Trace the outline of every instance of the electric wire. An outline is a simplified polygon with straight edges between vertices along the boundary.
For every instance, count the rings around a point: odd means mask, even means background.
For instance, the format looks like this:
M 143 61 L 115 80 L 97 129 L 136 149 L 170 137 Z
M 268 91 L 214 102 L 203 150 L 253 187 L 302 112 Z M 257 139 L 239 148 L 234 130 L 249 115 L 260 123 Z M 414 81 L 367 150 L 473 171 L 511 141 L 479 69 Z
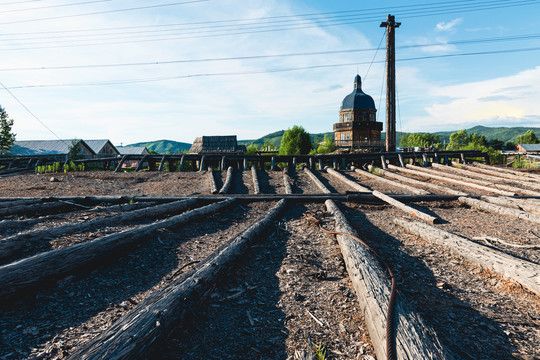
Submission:
M 383 32 L 383 36 L 382 36 L 378 46 L 373 57 L 371 62 L 365 74 L 363 79 L 364 81 L 366 80 L 370 70 L 381 46 L 382 45 L 382 41 L 386 38 L 386 32 Z
M 90 1 L 87 1 L 75 3 L 62 4 L 52 5 L 37 7 L 20 9 L 2 10 L 0 12 L 1 13 L 24 12 L 25 11 L 39 10 L 51 8 L 67 7 L 70 6 L 83 5 L 95 3 L 109 2 L 114 0 L 94 0 Z
M 355 62 L 351 63 L 329 64 L 323 64 L 290 68 L 265 69 L 241 72 L 207 73 L 171 76 L 155 78 L 126 79 L 122 80 L 110 80 L 106 81 L 56 84 L 24 85 L 10 87 L 10 89 L 33 88 L 60 87 L 89 86 L 118 85 L 140 83 L 157 82 L 161 81 L 203 77 L 224 76 L 230 76 L 249 75 L 270 73 L 289 72 L 296 71 L 338 67 L 362 65 L 367 65 L 371 62 Z M 488 51 L 440 55 L 427 56 L 408 58 L 396 59 L 396 62 L 424 60 L 429 59 L 450 57 L 482 55 L 513 53 L 535 51 L 540 50 L 540 47 L 533 48 L 509 49 Z M 375 61 L 375 63 L 381 63 L 387 60 Z
M 175 60 L 154 61 L 127 63 L 103 64 L 86 64 L 76 65 L 54 66 L 24 67 L 16 68 L 0 68 L 0 71 L 20 71 L 43 70 L 77 69 L 96 68 L 159 65 L 206 62 L 221 61 L 249 60 L 303 56 L 325 55 L 376 51 L 380 50 L 382 39 L 378 48 L 354 49 L 335 50 L 312 52 L 290 53 L 259 55 L 253 55 L 230 57 L 193 59 Z M 515 41 L 536 39 L 540 39 L 540 34 L 522 34 L 503 37 L 497 37 L 454 41 L 426 44 L 419 44 L 399 46 L 396 49 L 405 49 L 431 47 L 454 45 L 462 45 L 499 42 L 504 41 Z
M 62 139 L 51 129 L 40 119 L 25 105 L 11 92 L 9 88 L 8 88 L 1 82 L 0 81 L 0 86 L 10 95 L 34 118 L 42 125 L 52 134 L 66 145 L 69 146 L 66 142 Z
M 163 4 L 150 5 L 146 6 L 129 8 L 106 10 L 87 13 L 68 15 L 64 15 L 42 18 L 38 18 L 23 20 L 19 20 L 7 22 L 0 23 L 0 25 L 9 25 L 13 24 L 33 22 L 37 21 L 54 20 L 68 18 L 88 16 L 97 15 L 130 11 L 151 9 L 152 8 L 158 8 L 172 6 L 188 4 L 206 2 L 211 0 L 187 0 L 189 1 L 178 2 Z

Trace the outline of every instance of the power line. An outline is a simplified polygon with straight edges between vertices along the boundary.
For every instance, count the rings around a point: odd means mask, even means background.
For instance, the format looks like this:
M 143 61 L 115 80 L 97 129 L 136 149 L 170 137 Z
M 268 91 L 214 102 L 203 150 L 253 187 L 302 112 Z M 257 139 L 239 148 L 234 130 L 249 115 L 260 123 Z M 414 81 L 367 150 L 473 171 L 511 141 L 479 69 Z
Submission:
M 196 59 L 172 60 L 154 61 L 125 63 L 103 64 L 87 64 L 59 66 L 50 66 L 11 68 L 0 68 L 0 71 L 20 71 L 43 70 L 78 69 L 115 67 L 148 66 L 153 65 L 162 65 L 186 63 L 211 62 L 243 60 L 252 60 L 272 58 L 279 58 L 303 56 L 309 56 L 352 53 L 375 51 L 379 51 L 381 43 L 379 43 L 379 48 L 354 49 L 332 50 L 326 51 L 276 54 L 239 56 L 235 57 L 210 58 Z M 459 40 L 440 43 L 406 45 L 397 47 L 399 49 L 403 49 L 432 47 L 452 45 L 462 45 L 508 41 L 517 41 L 535 39 L 540 39 L 540 32 L 533 34 L 524 34 L 501 37 L 494 37 L 464 40 Z
M 69 146 L 69 144 L 68 144 L 63 140 L 51 129 L 40 119 L 25 105 L 5 86 L 2 82 L 0 82 L 0 86 L 10 94 L 24 109 L 42 125 L 57 138 L 61 141 L 66 145 Z
M 213 22 L 212 21 L 204 22 L 205 26 L 192 28 L 174 29 L 148 30 L 136 32 L 132 31 L 120 33 L 77 35 L 63 35 L 59 36 L 15 39 L 8 39 L 15 41 L 47 39 L 77 38 L 72 41 L 67 40 L 62 42 L 69 45 L 63 45 L 16 48 L 12 50 L 23 50 L 45 48 L 90 46 L 158 41 L 187 39 L 260 33 L 275 31 L 281 31 L 294 30 L 317 27 L 337 26 L 367 22 L 379 21 L 381 13 L 369 17 L 354 15 L 340 15 L 335 21 L 327 17 L 322 19 L 308 18 L 303 18 L 285 21 L 283 20 L 267 22 L 268 25 L 261 26 L 266 23 L 260 20 L 255 23 L 239 24 L 234 22 L 251 21 L 255 19 L 241 20 L 225 20 Z M 462 5 L 450 7 L 450 13 L 455 12 L 477 11 L 489 9 L 537 4 L 539 0 L 523 0 L 517 1 L 497 0 L 479 2 L 472 5 Z M 402 12 L 399 17 L 411 17 L 430 16 L 449 13 L 446 9 L 449 5 L 445 5 L 433 10 L 422 8 L 422 10 L 406 10 L 414 12 Z M 191 24 L 202 24 L 198 23 L 159 25 L 149 27 L 183 26 Z M 88 37 L 102 37 L 101 42 L 84 44 L 80 41 L 100 41 L 100 39 L 93 39 Z M 149 28 L 147 27 L 140 27 L 108 28 L 109 29 L 126 29 Z M 46 44 L 52 42 L 39 42 L 37 43 L 25 43 L 22 45 Z M 342 11 L 341 13 L 355 13 L 361 10 Z M 146 34 L 153 32 L 169 32 L 165 34 Z M 107 29 L 94 29 L 93 31 L 107 31 Z M 141 35 L 134 35 L 134 33 L 143 34 L 145 39 L 141 39 Z M 68 32 L 92 31 L 93 30 L 81 30 L 79 31 L 65 31 Z M 111 42 L 106 40 L 123 40 L 120 42 Z M 222 25 L 207 25 L 213 23 L 219 23 Z M 322 23 L 313 23 L 319 19 Z M 59 44 L 58 39 L 52 43 Z M 66 32 L 53 32 L 62 34 Z M 117 37 L 124 34 L 128 36 Z M 125 41 L 132 38 L 136 40 Z M 21 33 L 29 35 L 33 33 Z M 223 29 L 217 30 L 218 26 Z M 231 22 L 232 24 L 221 24 Z
M 94 1 L 89 1 L 74 3 L 51 5 L 38 7 L 19 9 L 6 10 L 0 11 L 0 13 L 22 12 L 27 11 L 38 10 L 52 8 L 66 7 L 70 6 L 83 5 L 94 3 L 109 2 L 114 0 L 92 0 Z
M 129 8 L 109 10 L 71 15 L 54 16 L 54 17 L 39 18 L 24 20 L 20 20 L 8 22 L 0 23 L 0 25 L 8 25 L 13 24 L 33 22 L 37 21 L 56 20 L 66 18 L 78 17 L 96 15 L 129 11 L 150 9 L 151 8 L 156 8 L 172 6 L 188 4 L 204 2 L 211 1 L 209 0 L 188 0 L 190 1 L 177 2 L 165 4 L 152 5 L 146 6 Z
M 372 62 L 353 62 L 355 63 L 326 64 L 289 68 L 266 69 L 242 72 L 212 73 L 207 73 L 184 75 L 162 77 L 156 78 L 134 79 L 115 80 L 96 82 L 72 83 L 55 84 L 27 85 L 15 86 L 9 88 L 11 89 L 34 88 L 59 87 L 92 86 L 118 85 L 154 82 L 192 78 L 220 76 L 227 76 L 250 75 L 270 73 L 288 72 L 306 70 L 361 65 L 367 65 Z M 407 58 L 396 59 L 396 62 L 401 62 L 422 60 L 451 57 L 485 55 L 538 51 L 540 47 L 534 47 L 532 48 L 510 49 L 477 52 L 459 53 L 455 54 L 437 55 Z M 385 59 L 380 61 L 374 61 L 374 63 L 385 63 Z
M 0 6 L 10 5 L 15 4 L 27 3 L 32 2 L 39 2 L 44 0 L 26 0 L 24 1 L 17 1 L 13 2 L 5 3 L 0 4 Z

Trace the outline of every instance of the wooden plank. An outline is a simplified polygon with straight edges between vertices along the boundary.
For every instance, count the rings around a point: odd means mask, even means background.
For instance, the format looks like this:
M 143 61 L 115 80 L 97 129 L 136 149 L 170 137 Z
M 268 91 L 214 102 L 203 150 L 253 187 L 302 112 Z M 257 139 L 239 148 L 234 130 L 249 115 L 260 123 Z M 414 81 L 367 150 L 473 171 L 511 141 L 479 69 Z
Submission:
M 206 169 L 206 155 L 202 155 L 200 160 L 199 167 L 199 171 L 203 171 L 203 169 Z
M 16 235 L 0 240 L 0 260 L 12 256 L 23 251 L 26 247 L 31 246 L 36 241 L 41 241 L 44 239 L 54 239 L 69 234 L 86 231 L 99 228 L 137 220 L 145 218 L 149 219 L 185 210 L 196 205 L 197 199 L 188 199 L 141 209 L 103 218 L 82 222 L 71 223 L 56 227 L 43 229 Z
M 120 256 L 129 248 L 143 241 L 157 230 L 181 225 L 222 210 L 234 203 L 235 199 L 228 199 L 215 204 L 209 205 L 147 225 L 141 226 L 128 230 L 98 238 L 91 241 L 80 243 L 67 247 L 42 253 L 10 264 L 0 266 L 0 297 L 4 301 L 8 298 L 14 297 L 20 294 L 49 284 L 60 278 L 83 269 L 87 271 L 103 265 L 104 261 Z
M 182 155 L 181 157 L 179 166 L 178 171 L 179 172 L 183 171 L 184 164 L 185 160 L 185 155 Z
M 234 171 L 232 166 L 230 166 L 227 170 L 226 180 L 225 181 L 222 187 L 219 191 L 219 194 L 224 194 L 228 193 L 229 190 L 232 183 L 233 177 L 233 171 Z
M 285 167 L 284 171 L 283 169 L 283 180 L 286 194 L 291 194 L 293 193 L 291 184 L 292 182 L 288 174 L 288 167 Z
M 161 172 L 163 171 L 163 169 L 166 159 L 167 159 L 167 155 L 163 155 L 162 159 L 160 160 L 160 164 L 158 168 L 158 171 Z
M 157 345 L 173 331 L 186 320 L 186 315 L 192 312 L 200 302 L 202 295 L 211 289 L 213 285 L 239 261 L 250 245 L 262 237 L 265 230 L 275 221 L 286 206 L 286 200 L 282 200 L 263 217 L 244 231 L 231 239 L 227 243 L 216 250 L 197 266 L 195 270 L 173 281 L 167 286 L 150 295 L 100 335 L 91 340 L 80 349 L 74 352 L 68 359 L 122 359 L 151 358 Z
M 540 294 L 540 265 L 514 257 L 503 252 L 471 241 L 460 236 L 445 231 L 429 225 L 418 222 L 411 222 L 405 219 L 395 218 L 394 222 L 413 234 L 417 235 L 426 240 L 437 244 L 443 247 L 455 255 L 457 255 L 474 264 L 493 271 L 508 279 L 515 281 L 519 283 L 537 294 Z
M 118 164 L 114 171 L 115 172 L 119 172 L 119 171 L 122 167 L 122 166 L 128 158 L 128 155 L 124 155 L 121 160 Z
M 148 155 L 144 155 L 138 163 L 136 169 L 135 167 L 135 172 L 139 172 L 142 168 L 144 162 L 148 159 Z
M 384 178 L 385 177 L 375 175 L 367 171 L 362 170 L 353 166 L 351 169 L 362 176 L 364 176 L 386 184 L 393 187 L 398 187 L 403 189 L 413 194 L 421 195 L 425 195 L 430 194 L 428 191 L 404 184 Z
M 258 179 L 257 170 L 255 166 L 252 166 L 251 169 L 252 178 L 254 187 L 254 194 L 261 194 L 259 181 Z
M 391 286 L 387 275 L 377 259 L 370 251 L 353 238 L 340 234 L 336 236 L 350 277 L 366 322 L 371 340 L 378 359 L 387 359 L 386 352 L 386 318 Z M 395 318 L 396 358 L 409 360 L 428 359 L 454 359 L 452 355 L 442 347 L 433 329 L 425 323 L 421 316 L 411 310 L 410 306 L 398 291 L 395 302 Z M 336 231 L 357 236 L 356 231 L 352 228 L 343 214 L 332 200 L 327 200 L 325 204 L 329 212 L 334 216 L 336 223 Z

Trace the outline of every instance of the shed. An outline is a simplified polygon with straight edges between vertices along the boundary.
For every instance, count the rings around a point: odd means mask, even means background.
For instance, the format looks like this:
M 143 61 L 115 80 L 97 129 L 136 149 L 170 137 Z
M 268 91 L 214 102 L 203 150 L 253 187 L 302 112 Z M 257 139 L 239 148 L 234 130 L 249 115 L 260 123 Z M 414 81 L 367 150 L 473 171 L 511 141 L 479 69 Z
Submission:
M 10 155 L 15 156 L 67 156 L 72 145 L 79 146 L 79 155 L 85 158 L 89 158 L 97 154 L 94 151 L 84 140 L 76 139 L 67 139 L 65 140 L 31 140 L 15 141 L 10 150 Z
M 243 154 L 246 150 L 245 146 L 239 145 L 237 143 L 237 139 L 236 135 L 231 135 L 229 136 L 203 136 L 197 137 L 190 148 L 189 153 L 194 154 Z
M 146 155 L 150 154 L 149 150 L 145 147 L 126 146 L 124 147 L 118 147 L 116 148 L 122 156 L 123 155 Z
M 88 144 L 97 155 L 120 155 L 120 153 L 114 145 L 107 139 L 103 139 L 101 140 L 84 140 L 86 144 Z
M 530 152 L 536 153 L 540 153 L 540 144 L 518 144 L 517 146 L 517 150 L 521 152 L 532 153 Z

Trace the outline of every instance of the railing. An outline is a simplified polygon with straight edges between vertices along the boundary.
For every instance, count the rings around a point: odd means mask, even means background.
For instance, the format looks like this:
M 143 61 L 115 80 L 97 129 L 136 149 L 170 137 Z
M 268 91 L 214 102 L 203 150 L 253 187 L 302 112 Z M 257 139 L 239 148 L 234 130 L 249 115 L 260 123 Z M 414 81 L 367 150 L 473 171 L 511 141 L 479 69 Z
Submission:
M 377 140 L 344 140 L 336 139 L 335 142 L 336 147 L 361 148 L 365 148 L 384 147 L 385 145 L 385 141 Z

